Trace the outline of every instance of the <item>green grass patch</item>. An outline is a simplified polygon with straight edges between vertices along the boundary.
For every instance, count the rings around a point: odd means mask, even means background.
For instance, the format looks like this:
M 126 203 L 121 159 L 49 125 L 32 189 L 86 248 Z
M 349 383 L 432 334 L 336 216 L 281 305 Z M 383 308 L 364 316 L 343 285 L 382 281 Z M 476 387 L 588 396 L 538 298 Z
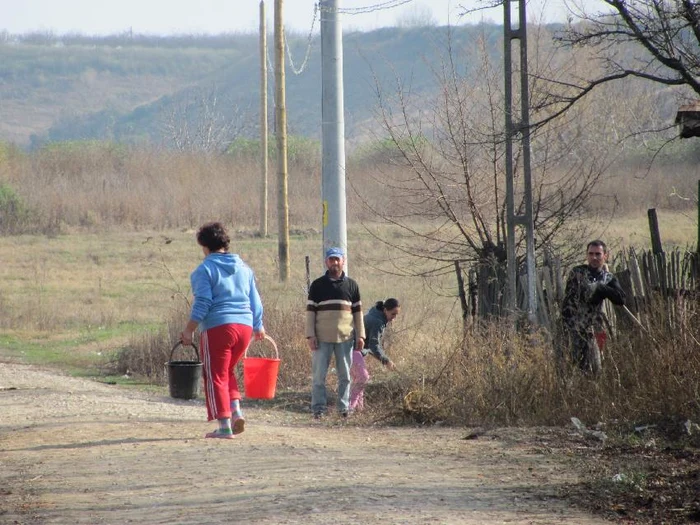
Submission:
M 108 369 L 110 364 L 115 358 L 119 350 L 118 343 L 126 340 L 135 333 L 157 329 L 157 324 L 140 324 L 129 322 L 123 322 L 111 327 L 80 326 L 77 330 L 60 333 L 4 334 L 0 336 L 0 356 L 32 365 L 55 367 L 74 375 L 95 377 L 103 374 L 101 370 Z

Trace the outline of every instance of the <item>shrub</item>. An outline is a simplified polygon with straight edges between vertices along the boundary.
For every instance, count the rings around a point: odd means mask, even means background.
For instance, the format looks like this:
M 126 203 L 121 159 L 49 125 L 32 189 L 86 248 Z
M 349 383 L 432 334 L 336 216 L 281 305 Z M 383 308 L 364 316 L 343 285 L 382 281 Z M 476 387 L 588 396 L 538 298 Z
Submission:
M 296 135 L 288 135 L 287 152 L 288 162 L 292 165 L 301 168 L 308 169 L 312 169 L 319 166 L 321 161 L 321 147 L 319 141 Z M 233 141 L 227 150 L 227 154 L 236 158 L 241 158 L 247 160 L 257 160 L 260 156 L 261 142 L 257 139 L 252 139 L 244 137 L 240 137 Z M 271 161 L 275 161 L 277 149 L 275 136 L 270 136 L 268 140 L 268 157 Z
M 167 383 L 167 377 L 165 364 L 170 360 L 171 351 L 180 338 L 180 333 L 188 318 L 188 312 L 174 310 L 166 321 L 165 325 L 159 330 L 139 334 L 132 337 L 128 345 L 118 353 L 114 365 L 119 376 L 126 374 L 146 379 L 150 382 L 157 385 L 163 385 Z
M 358 147 L 350 159 L 361 167 L 375 166 L 380 165 L 403 165 L 405 162 L 403 151 L 412 152 L 414 148 L 421 149 L 428 146 L 427 140 L 422 138 L 416 144 L 412 144 L 409 139 L 400 139 L 398 142 L 391 138 L 385 138 L 370 142 Z
M 700 373 L 700 358 L 697 351 L 700 338 L 699 310 L 697 304 L 687 301 L 673 329 L 669 328 L 669 306 L 663 299 L 651 303 L 642 321 L 645 326 L 622 326 L 605 348 L 602 374 L 591 378 L 573 366 L 558 366 L 554 342 L 545 333 L 525 334 L 514 331 L 506 321 L 495 322 L 478 328 L 462 340 L 443 338 L 427 351 L 413 352 L 397 363 L 400 372 L 371 385 L 366 394 L 368 404 L 380 408 L 383 420 L 408 421 L 424 424 L 440 421 L 452 424 L 479 425 L 565 425 L 574 416 L 590 424 L 613 421 L 626 424 L 653 424 L 674 421 L 676 433 L 682 432 L 682 422 L 700 420 L 700 400 L 697 389 Z M 673 306 L 680 311 L 680 302 Z
M 0 181 L 0 233 L 7 234 L 15 234 L 21 232 L 26 225 L 31 215 L 29 208 L 21 197 L 16 192 L 13 187 L 6 183 Z
M 265 325 L 268 333 L 273 334 L 281 359 L 278 386 L 279 390 L 294 390 L 310 388 L 310 359 L 304 335 L 304 311 L 302 306 L 283 305 L 279 298 L 265 302 Z M 173 312 L 161 330 L 134 336 L 127 346 L 118 354 L 115 365 L 118 374 L 131 374 L 147 379 L 155 384 L 164 385 L 167 381 L 163 365 L 169 360 L 171 350 L 179 339 L 180 332 L 187 320 L 189 312 L 184 310 L 179 312 Z M 273 356 L 268 348 L 254 348 L 255 355 Z M 239 386 L 243 387 L 242 379 Z

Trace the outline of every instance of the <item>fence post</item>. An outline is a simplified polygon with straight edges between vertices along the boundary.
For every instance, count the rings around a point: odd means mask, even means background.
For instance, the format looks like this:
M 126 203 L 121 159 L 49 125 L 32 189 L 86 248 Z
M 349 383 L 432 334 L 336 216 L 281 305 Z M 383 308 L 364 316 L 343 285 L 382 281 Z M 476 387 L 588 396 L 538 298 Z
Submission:
M 468 307 L 464 285 L 461 267 L 459 261 L 455 260 L 454 263 L 457 280 L 459 297 L 461 306 L 462 314 L 463 328 L 466 333 L 467 328 L 468 314 Z
M 475 319 L 477 311 L 478 284 L 477 283 L 477 274 L 476 270 L 472 267 L 469 272 L 469 299 L 472 318 L 472 322 Z
M 652 247 L 652 252 L 655 254 L 662 254 L 663 252 L 656 210 L 657 209 L 653 208 L 648 210 L 648 216 Z

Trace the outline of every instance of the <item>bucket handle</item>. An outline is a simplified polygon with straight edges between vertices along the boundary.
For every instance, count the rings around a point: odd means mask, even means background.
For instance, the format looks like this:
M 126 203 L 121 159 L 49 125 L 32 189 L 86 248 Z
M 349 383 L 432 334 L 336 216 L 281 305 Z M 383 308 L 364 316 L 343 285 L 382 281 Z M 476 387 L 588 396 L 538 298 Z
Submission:
M 273 348 L 275 352 L 275 359 L 279 359 L 279 355 L 278 348 L 275 341 L 270 336 L 266 334 L 264 338 L 264 340 L 268 341 L 271 345 Z M 247 358 L 248 351 L 251 345 L 254 341 L 254 339 L 251 339 L 248 346 L 245 351 L 244 356 L 244 358 Z
M 172 362 L 172 358 L 175 350 L 180 346 L 187 346 L 182 343 L 182 341 L 178 341 L 173 347 L 170 354 L 170 362 Z M 194 343 L 190 343 L 190 345 L 194 350 L 197 362 L 201 362 L 199 355 L 198 350 L 195 344 Z

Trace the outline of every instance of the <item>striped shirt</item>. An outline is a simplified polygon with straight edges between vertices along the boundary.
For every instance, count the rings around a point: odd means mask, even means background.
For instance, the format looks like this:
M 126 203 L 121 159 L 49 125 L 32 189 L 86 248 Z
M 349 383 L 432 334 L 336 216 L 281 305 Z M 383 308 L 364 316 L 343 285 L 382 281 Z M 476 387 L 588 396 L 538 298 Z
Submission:
M 342 273 L 340 279 L 334 281 L 327 273 L 310 284 L 306 312 L 306 337 L 316 337 L 319 342 L 332 343 L 345 342 L 352 337 L 354 327 L 358 332 L 357 337 L 365 337 L 362 309 L 359 287 L 355 281 Z

